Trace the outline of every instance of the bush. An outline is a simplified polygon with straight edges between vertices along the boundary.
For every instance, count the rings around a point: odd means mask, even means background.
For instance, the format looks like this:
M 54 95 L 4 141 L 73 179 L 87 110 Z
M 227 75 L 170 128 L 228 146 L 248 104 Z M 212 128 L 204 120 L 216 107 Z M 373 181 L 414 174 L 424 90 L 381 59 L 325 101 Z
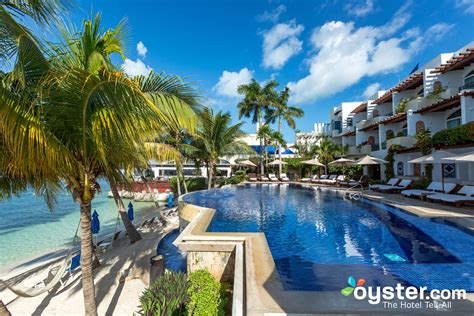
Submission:
M 427 179 L 421 179 L 413 182 L 412 187 L 414 189 L 423 189 L 423 190 L 427 188 L 431 182 L 431 180 L 426 178 Z
M 454 128 L 448 129 L 438 132 L 433 135 L 433 145 L 437 146 L 448 145 L 454 145 L 471 141 L 474 139 L 474 122 L 468 124 L 462 125 Z
M 143 292 L 140 298 L 140 314 L 149 316 L 154 315 L 185 315 L 186 307 L 188 300 L 189 283 L 185 273 L 167 272 L 161 276 L 147 289 Z
M 207 188 L 207 178 L 203 177 L 200 177 L 196 178 L 186 178 L 186 182 L 187 186 L 189 192 L 201 190 L 203 190 Z M 173 177 L 170 179 L 171 185 L 172 187 L 174 192 L 177 192 L 177 177 Z M 181 191 L 184 192 L 184 185 L 185 184 L 181 183 Z
M 198 270 L 191 273 L 189 280 L 189 287 L 188 292 L 189 298 L 189 302 L 187 306 L 188 315 L 197 315 L 201 316 L 214 315 L 225 315 L 225 308 L 228 302 L 228 296 L 227 294 L 228 286 L 217 281 L 213 277 L 207 270 Z

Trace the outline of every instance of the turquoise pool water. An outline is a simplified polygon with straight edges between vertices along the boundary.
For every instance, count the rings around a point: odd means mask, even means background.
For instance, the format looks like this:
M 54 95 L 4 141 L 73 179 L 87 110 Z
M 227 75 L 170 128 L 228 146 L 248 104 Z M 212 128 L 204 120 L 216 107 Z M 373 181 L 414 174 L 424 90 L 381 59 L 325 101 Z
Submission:
M 406 285 L 425 286 L 431 289 L 464 289 L 474 292 L 474 236 L 455 227 L 409 214 L 399 209 L 364 199 L 356 201 L 348 199 L 332 190 L 318 190 L 290 185 L 250 185 L 192 193 L 183 197 L 185 202 L 217 209 L 208 231 L 215 232 L 264 232 L 266 237 L 282 283 L 287 290 L 306 291 L 339 291 L 346 283 L 349 276 L 366 279 L 368 285 L 394 285 L 401 283 Z
M 49 210 L 41 197 L 37 197 L 30 191 L 8 201 L 0 201 L 0 268 L 25 259 L 41 255 L 45 253 L 63 248 L 71 243 L 79 221 L 79 206 L 73 202 L 71 196 L 62 192 L 58 197 L 58 203 L 54 212 Z M 117 219 L 117 209 L 113 200 L 107 197 L 109 186 L 105 181 L 100 181 L 103 193 L 94 199 L 92 207 L 98 211 L 101 224 L 101 230 L 100 235 L 113 232 L 117 223 L 121 229 L 123 225 Z M 149 208 L 153 203 L 133 203 L 138 216 L 145 208 Z

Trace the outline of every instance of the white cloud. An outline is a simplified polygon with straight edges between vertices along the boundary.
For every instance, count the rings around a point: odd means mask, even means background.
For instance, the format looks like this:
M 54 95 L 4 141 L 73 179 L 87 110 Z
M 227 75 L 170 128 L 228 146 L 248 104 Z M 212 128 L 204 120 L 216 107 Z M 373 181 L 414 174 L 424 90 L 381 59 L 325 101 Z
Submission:
M 124 63 L 122 67 L 125 73 L 126 73 L 130 76 L 135 77 L 133 76 L 143 75 L 145 76 L 149 74 L 153 69 L 145 64 L 142 60 L 138 59 L 135 61 L 126 58 Z
M 374 0 L 366 0 L 361 3 L 356 4 L 350 3 L 349 3 L 343 8 L 347 11 L 349 15 L 353 15 L 359 17 L 363 17 L 374 11 L 375 8 L 374 4 Z
M 408 29 L 400 34 L 400 30 L 405 26 L 410 17 L 406 5 L 396 12 L 392 19 L 384 25 L 378 26 L 368 26 L 357 28 L 352 21 L 347 23 L 338 21 L 328 22 L 314 30 L 311 37 L 311 41 L 314 51 L 307 61 L 309 66 L 309 72 L 305 78 L 287 84 L 292 93 L 290 103 L 308 103 L 320 98 L 331 96 L 353 85 L 363 78 L 395 71 L 411 60 L 414 55 L 428 45 L 432 45 L 446 34 L 452 26 L 441 23 L 435 24 L 424 32 L 417 28 Z M 392 36 L 396 32 L 401 35 Z
M 257 21 L 262 22 L 270 21 L 271 22 L 276 23 L 278 20 L 281 14 L 283 14 L 286 10 L 286 6 L 282 4 L 281 4 L 273 10 L 271 11 L 266 11 L 262 14 L 257 16 Z
M 297 25 L 294 20 L 287 23 L 281 23 L 274 26 L 269 30 L 263 33 L 263 66 L 266 68 L 281 69 L 288 60 L 293 56 L 299 53 L 302 49 L 302 41 L 299 40 L 298 37 L 304 29 L 303 25 Z
M 373 95 L 378 91 L 379 91 L 381 86 L 380 83 L 374 83 L 367 86 L 363 93 L 363 97 L 364 97 L 367 99 Z
M 237 90 L 238 86 L 250 83 L 253 76 L 253 72 L 247 68 L 243 68 L 238 72 L 223 71 L 222 75 L 220 76 L 219 80 L 212 90 L 218 95 L 226 97 L 239 97 Z
M 469 13 L 474 14 L 474 0 L 456 0 L 456 7 L 457 7 L 463 10 L 467 13 Z
M 144 42 L 139 41 L 137 44 L 137 51 L 139 56 L 145 57 L 148 51 L 147 47 L 142 43 Z

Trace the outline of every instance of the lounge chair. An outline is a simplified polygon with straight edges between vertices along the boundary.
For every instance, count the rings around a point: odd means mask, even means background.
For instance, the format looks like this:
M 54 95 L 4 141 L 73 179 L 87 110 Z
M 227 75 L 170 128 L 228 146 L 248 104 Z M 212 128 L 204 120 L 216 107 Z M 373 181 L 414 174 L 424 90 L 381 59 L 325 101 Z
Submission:
M 291 180 L 287 177 L 286 173 L 281 173 L 280 176 L 280 180 L 284 182 L 287 182 Z
M 400 193 L 407 197 L 412 197 L 421 198 L 425 195 L 428 195 L 438 193 L 448 193 L 452 191 L 456 186 L 456 184 L 452 183 L 448 183 L 444 184 L 444 191 L 443 188 L 443 184 L 440 182 L 431 182 L 429 186 L 425 189 L 418 189 L 404 190 Z
M 260 175 L 259 178 L 260 181 L 266 181 L 266 182 L 270 181 L 270 179 L 264 175 Z
M 336 182 L 336 179 L 338 175 L 330 175 L 329 178 L 320 180 L 319 183 L 324 184 L 332 184 Z
M 474 204 L 474 185 L 464 185 L 458 192 L 454 194 L 449 194 L 443 193 L 428 195 L 427 199 L 431 201 L 438 201 L 446 203 L 455 204 L 455 206 L 460 206 L 463 204 Z
M 314 177 L 308 178 L 303 178 L 299 180 L 302 182 L 311 182 L 313 180 L 317 180 L 318 178 L 318 176 L 316 175 L 312 176 Z
M 331 180 L 331 179 L 326 180 L 324 183 L 325 184 L 335 185 L 339 183 L 338 182 L 342 181 L 346 178 L 345 177 L 344 175 L 338 175 L 337 177 Z
M 347 181 L 339 181 L 339 185 L 344 186 L 350 187 L 358 185 L 362 185 L 363 187 L 367 186 L 368 182 L 369 179 L 367 175 L 361 175 L 358 180 L 354 180 L 354 179 Z
M 257 181 L 257 177 L 255 173 L 249 173 L 248 175 L 247 173 L 248 181 L 252 182 L 256 182 Z
M 383 193 L 396 193 L 410 188 L 413 182 L 413 180 L 405 179 L 403 180 L 402 180 L 396 185 L 392 187 L 386 187 L 388 188 L 382 187 L 378 187 L 376 190 Z
M 325 180 L 329 178 L 329 175 L 323 175 L 318 179 L 317 177 L 316 179 L 314 178 L 310 181 L 313 183 L 319 183 L 323 180 Z
M 268 175 L 269 180 L 273 182 L 277 182 L 279 181 L 277 177 L 276 178 L 275 174 L 271 173 L 269 174 Z
M 378 190 L 376 189 L 383 188 L 392 188 L 401 181 L 397 178 L 391 178 L 385 185 L 379 184 L 373 185 L 369 185 L 369 189 Z

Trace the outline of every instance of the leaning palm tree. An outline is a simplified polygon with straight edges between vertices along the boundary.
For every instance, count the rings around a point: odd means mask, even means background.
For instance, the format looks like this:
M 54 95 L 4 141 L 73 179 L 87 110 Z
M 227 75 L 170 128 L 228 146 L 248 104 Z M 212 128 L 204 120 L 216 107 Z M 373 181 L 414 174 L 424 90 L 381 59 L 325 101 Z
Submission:
M 244 99 L 238 104 L 239 115 L 239 119 L 243 117 L 252 118 L 252 123 L 258 123 L 259 130 L 263 124 L 263 119 L 267 112 L 269 111 L 272 104 L 277 97 L 275 89 L 278 85 L 277 81 L 271 80 L 262 87 L 256 80 L 252 79 L 251 83 L 239 86 L 237 90 L 239 94 L 244 95 Z M 263 157 L 263 145 L 261 142 L 259 156 L 261 169 L 261 173 L 264 174 Z
M 335 144 L 330 140 L 326 137 L 325 137 L 320 140 L 319 144 L 310 149 L 312 154 L 317 156 L 320 162 L 322 162 L 325 166 L 325 171 L 327 174 L 328 166 L 329 162 L 330 162 L 334 159 L 335 151 Z
M 304 116 L 304 112 L 301 108 L 293 106 L 288 106 L 288 103 L 290 91 L 288 87 L 284 87 L 286 88 L 280 92 L 277 98 L 274 100 L 272 108 L 267 112 L 266 119 L 267 123 L 278 123 L 278 132 L 282 135 L 282 122 L 285 121 L 292 129 L 296 128 L 295 118 L 300 118 Z M 278 145 L 279 158 L 281 161 L 281 149 Z M 279 172 L 282 173 L 281 167 L 283 166 L 279 165 Z M 281 146 L 281 143 L 277 144 Z
M 241 129 L 243 123 L 239 123 L 232 125 L 232 119 L 229 113 L 224 113 L 220 111 L 214 114 L 212 109 L 205 107 L 201 113 L 201 125 L 195 137 L 195 141 L 186 147 L 204 157 L 208 165 L 208 189 L 212 188 L 214 173 L 220 157 L 227 154 L 233 154 L 237 152 L 249 152 L 250 149 L 246 143 L 240 140 L 245 134 Z

